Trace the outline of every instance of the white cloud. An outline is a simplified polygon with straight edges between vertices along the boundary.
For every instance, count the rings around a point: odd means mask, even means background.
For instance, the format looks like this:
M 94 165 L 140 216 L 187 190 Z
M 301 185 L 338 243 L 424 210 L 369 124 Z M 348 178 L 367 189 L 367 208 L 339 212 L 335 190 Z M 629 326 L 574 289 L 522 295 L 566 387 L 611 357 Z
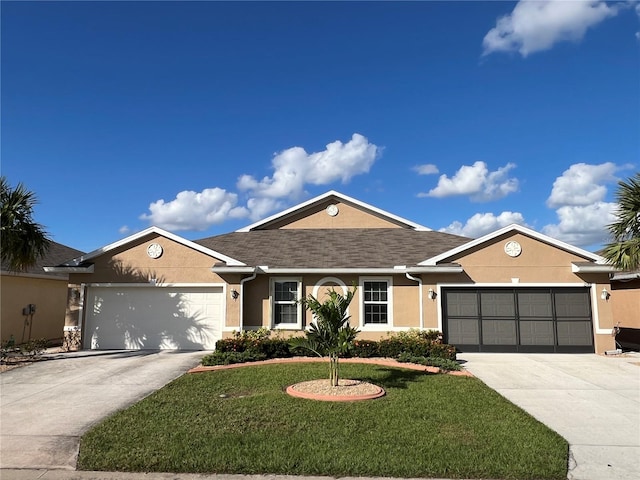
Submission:
M 571 165 L 569 169 L 565 170 L 561 176 L 557 178 L 554 182 L 551 193 L 547 201 L 547 205 L 552 208 L 560 207 L 565 205 L 578 206 L 587 206 L 604 200 L 607 192 L 607 188 L 603 184 L 617 181 L 614 174 L 619 168 L 612 161 L 597 165 L 592 165 L 581 163 Z
M 585 247 L 602 244 L 608 240 L 609 235 L 607 226 L 614 221 L 617 204 L 605 201 L 608 190 L 606 185 L 617 182 L 618 178 L 614 174 L 620 170 L 633 169 L 633 165 L 628 164 L 619 166 L 611 162 L 595 165 L 580 163 L 572 165 L 559 177 L 554 181 L 551 193 L 546 203 L 550 208 L 555 208 L 559 223 L 546 225 L 541 231 L 552 237 L 580 247 Z
M 490 173 L 485 162 L 477 161 L 471 166 L 462 166 L 451 179 L 446 174 L 439 177 L 438 185 L 427 193 L 419 193 L 418 197 L 433 197 L 440 198 L 457 195 L 469 195 L 471 200 L 481 202 L 496 200 L 518 190 L 518 179 L 508 177 L 508 172 L 515 168 L 515 164 L 510 163 Z
M 131 230 L 130 229 L 127 225 L 123 225 L 123 226 L 119 228 L 118 232 L 122 235 L 127 235 L 129 234 Z
M 524 58 L 532 53 L 550 49 L 559 42 L 568 41 L 578 42 L 583 38 L 588 28 L 593 27 L 608 18 L 615 16 L 621 8 L 626 8 L 624 4 L 609 5 L 605 2 L 597 0 L 577 1 L 555 0 L 520 0 L 511 13 L 498 19 L 496 26 L 487 33 L 483 41 L 483 56 L 496 52 L 519 52 Z
M 417 172 L 420 175 L 427 175 L 436 174 L 440 173 L 436 165 L 430 164 L 424 164 L 422 165 L 418 165 L 414 167 L 413 166 L 413 170 Z
M 168 203 L 161 199 L 149 205 L 150 214 L 143 214 L 140 218 L 148 221 L 152 224 L 168 230 L 204 230 L 214 224 L 220 223 L 229 218 L 241 218 L 247 216 L 247 211 L 242 207 L 236 207 L 238 195 L 219 188 L 210 188 L 198 193 L 193 191 L 183 191 L 177 194 L 176 198 Z
M 615 221 L 615 212 L 617 207 L 617 203 L 600 202 L 596 202 L 590 205 L 568 205 L 558 208 L 556 212 L 559 220 L 559 224 L 551 224 L 543 227 L 542 232 L 552 237 L 579 247 L 585 247 L 605 243 L 608 239 L 608 234 L 607 225 Z
M 354 133 L 351 140 L 346 143 L 336 141 L 327 145 L 324 151 L 308 154 L 302 147 L 292 147 L 276 154 L 272 161 L 274 172 L 273 176 L 257 180 L 251 175 L 241 175 L 237 182 L 237 189 L 247 195 L 246 206 L 238 206 L 238 194 L 219 188 L 206 188 L 202 192 L 184 191 L 177 194 L 175 199 L 168 202 L 161 199 L 150 204 L 148 214 L 143 214 L 140 218 L 167 230 L 204 230 L 215 224 L 219 224 L 230 218 L 250 218 L 254 220 L 262 219 L 270 213 L 285 206 L 288 200 L 296 199 L 302 195 L 305 184 L 323 185 L 338 181 L 347 182 L 355 175 L 368 172 L 379 154 L 381 148 L 368 141 L 366 137 Z
M 305 184 L 318 185 L 325 185 L 338 181 L 346 183 L 354 176 L 368 172 L 381 151 L 379 147 L 370 143 L 366 137 L 356 133 L 346 144 L 338 140 L 327 145 L 324 151 L 309 154 L 302 147 L 292 147 L 276 154 L 271 162 L 275 171 L 273 176 L 258 180 L 248 174 L 238 178 L 237 187 L 240 191 L 247 192 L 250 199 L 247 204 L 252 219 L 260 219 L 267 213 L 279 207 L 280 203 L 274 200 L 301 197 Z
M 464 236 L 472 238 L 478 238 L 508 225 L 517 224 L 526 226 L 523 215 L 518 212 L 505 211 L 496 216 L 492 213 L 478 213 L 469 218 L 464 225 L 458 221 L 453 222 L 447 227 L 440 229 L 439 231 L 452 234 Z

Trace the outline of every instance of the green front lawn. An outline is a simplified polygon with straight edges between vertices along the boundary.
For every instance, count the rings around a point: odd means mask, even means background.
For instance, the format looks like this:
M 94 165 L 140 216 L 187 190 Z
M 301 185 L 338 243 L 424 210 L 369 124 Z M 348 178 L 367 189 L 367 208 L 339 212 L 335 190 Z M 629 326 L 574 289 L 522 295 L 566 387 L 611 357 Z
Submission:
M 78 469 L 95 470 L 219 473 L 360 476 L 537 479 L 566 479 L 568 446 L 565 440 L 474 378 L 439 375 L 374 365 L 341 364 L 341 377 L 365 380 L 383 386 L 388 395 L 376 400 L 348 403 L 322 402 L 290 397 L 283 391 L 288 385 L 302 381 L 327 377 L 327 364 L 310 363 L 255 366 L 183 376 L 127 410 L 117 413 L 87 433 L 82 439 Z

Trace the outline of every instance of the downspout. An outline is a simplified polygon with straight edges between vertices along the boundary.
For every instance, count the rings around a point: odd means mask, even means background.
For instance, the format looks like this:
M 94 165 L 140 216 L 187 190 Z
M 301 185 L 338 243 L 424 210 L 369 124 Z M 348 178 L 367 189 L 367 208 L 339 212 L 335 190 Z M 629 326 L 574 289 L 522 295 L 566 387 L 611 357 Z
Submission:
M 419 288 L 419 326 L 420 330 L 424 330 L 423 301 L 423 283 L 421 278 L 414 277 L 407 272 L 405 272 L 406 278 L 418 282 Z
M 241 279 L 240 284 L 240 307 L 239 330 L 243 332 L 244 318 L 244 283 L 254 280 L 257 276 L 257 269 L 251 276 Z

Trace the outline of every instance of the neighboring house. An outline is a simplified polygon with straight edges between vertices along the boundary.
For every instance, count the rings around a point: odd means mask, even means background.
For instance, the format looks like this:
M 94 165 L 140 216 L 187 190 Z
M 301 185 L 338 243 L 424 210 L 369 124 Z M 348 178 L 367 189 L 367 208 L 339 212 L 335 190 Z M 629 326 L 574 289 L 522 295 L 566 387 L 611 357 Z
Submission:
M 68 274 L 64 272 L 48 273 L 43 270 L 44 265 L 56 264 L 83 254 L 83 252 L 52 241 L 49 251 L 45 256 L 39 259 L 35 265 L 22 272 L 10 272 L 3 265 L 0 277 L 1 302 L 0 307 L 0 334 L 2 342 L 6 342 L 12 336 L 17 343 L 23 343 L 31 339 L 45 338 L 52 344 L 61 343 L 65 321 L 65 312 L 68 301 L 67 297 L 69 280 Z
M 69 274 L 74 294 L 68 310 L 66 330 L 81 328 L 84 348 L 121 349 L 149 348 L 213 349 L 216 341 L 237 330 L 267 327 L 290 333 L 302 331 L 313 319 L 296 301 L 309 293 L 321 298 L 328 287 L 343 291 L 356 284 L 358 291 L 350 307 L 351 323 L 361 330 L 360 338 L 379 339 L 388 333 L 414 328 L 443 330 L 445 340 L 463 351 L 558 352 L 602 352 L 614 348 L 609 276 L 613 271 L 600 256 L 514 224 L 475 240 L 437 232 L 344 195 L 332 191 L 232 233 L 191 241 L 154 227 L 47 270 Z
M 640 350 L 640 271 L 632 272 L 617 272 L 611 275 L 611 281 L 613 317 L 620 329 L 616 339 L 621 347 L 627 349 Z

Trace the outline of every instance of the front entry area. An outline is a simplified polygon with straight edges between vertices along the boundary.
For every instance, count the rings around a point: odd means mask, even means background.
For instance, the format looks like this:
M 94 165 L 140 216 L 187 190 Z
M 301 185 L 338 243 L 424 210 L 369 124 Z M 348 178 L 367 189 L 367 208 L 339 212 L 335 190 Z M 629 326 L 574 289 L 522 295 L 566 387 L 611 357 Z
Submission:
M 154 349 L 213 350 L 218 339 L 222 338 L 223 312 L 223 302 L 224 296 L 222 287 L 194 287 L 109 285 L 111 286 L 90 286 L 87 290 L 83 348 L 100 349 L 124 349 L 129 350 Z
M 443 326 L 445 341 L 456 346 L 460 352 L 519 352 L 542 353 L 594 353 L 590 292 L 589 288 L 577 287 L 492 287 L 472 288 L 452 287 L 442 289 Z

